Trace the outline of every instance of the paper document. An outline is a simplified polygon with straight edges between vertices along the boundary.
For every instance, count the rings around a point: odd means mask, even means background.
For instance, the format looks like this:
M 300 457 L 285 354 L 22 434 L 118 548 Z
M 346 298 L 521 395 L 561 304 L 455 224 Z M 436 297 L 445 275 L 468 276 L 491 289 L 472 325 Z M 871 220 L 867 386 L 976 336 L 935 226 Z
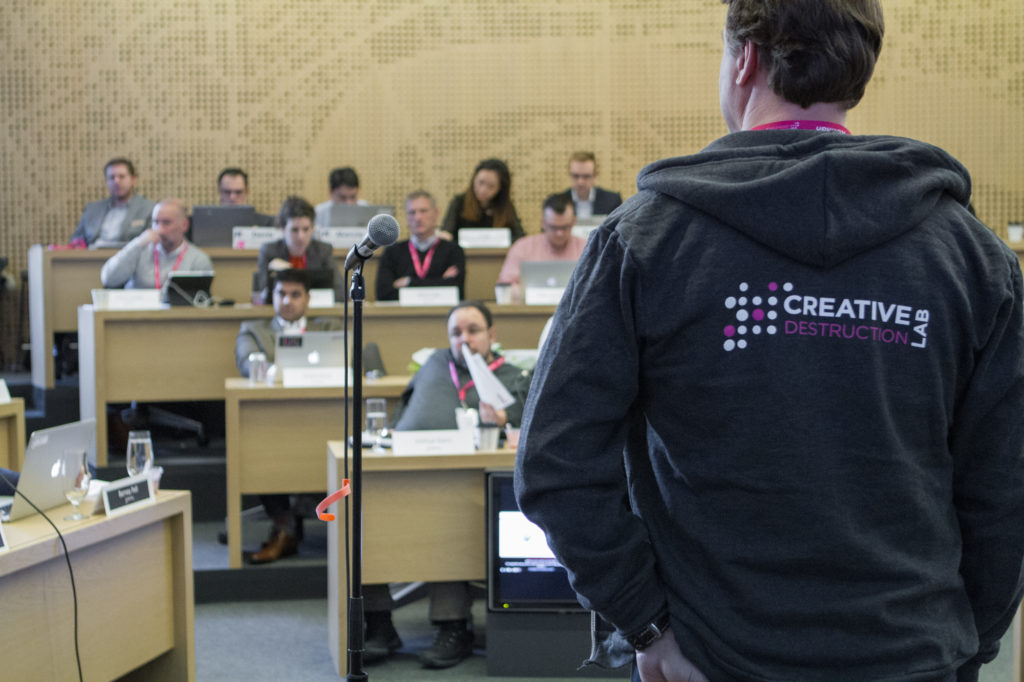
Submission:
M 503 409 L 515 403 L 515 399 L 494 375 L 481 356 L 470 352 L 468 345 L 462 344 L 462 352 L 481 402 L 489 404 L 497 410 Z

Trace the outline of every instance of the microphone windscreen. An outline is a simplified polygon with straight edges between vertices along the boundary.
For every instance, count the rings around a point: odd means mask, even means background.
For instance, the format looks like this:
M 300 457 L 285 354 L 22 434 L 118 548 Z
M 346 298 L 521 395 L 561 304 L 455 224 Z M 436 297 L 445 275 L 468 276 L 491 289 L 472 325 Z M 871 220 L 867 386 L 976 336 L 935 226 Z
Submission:
M 371 241 L 378 246 L 387 246 L 395 243 L 398 239 L 400 232 L 400 228 L 397 221 L 393 216 L 386 214 L 379 214 L 372 217 L 368 223 L 367 228 L 367 233 Z

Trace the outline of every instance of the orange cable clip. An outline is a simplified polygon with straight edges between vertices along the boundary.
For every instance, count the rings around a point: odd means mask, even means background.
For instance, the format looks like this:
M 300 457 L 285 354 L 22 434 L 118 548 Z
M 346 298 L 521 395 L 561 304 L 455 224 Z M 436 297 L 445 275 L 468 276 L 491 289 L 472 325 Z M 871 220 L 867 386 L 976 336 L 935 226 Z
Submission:
M 327 522 L 335 520 L 335 515 L 324 511 L 328 506 L 336 502 L 340 499 L 350 494 L 351 488 L 349 479 L 343 479 L 342 487 L 326 497 L 316 506 L 316 510 L 319 520 Z

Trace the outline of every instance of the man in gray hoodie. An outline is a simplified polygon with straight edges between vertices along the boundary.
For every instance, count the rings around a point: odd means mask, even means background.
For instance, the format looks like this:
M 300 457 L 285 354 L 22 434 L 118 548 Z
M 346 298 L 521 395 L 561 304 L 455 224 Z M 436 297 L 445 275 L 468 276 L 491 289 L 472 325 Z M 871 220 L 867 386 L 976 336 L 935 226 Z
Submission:
M 967 170 L 942 150 L 910 139 L 852 135 L 844 128 L 846 112 L 860 100 L 881 48 L 883 21 L 878 0 L 728 0 L 719 99 L 730 133 L 696 155 L 659 161 L 640 172 L 637 193 L 593 233 L 554 319 L 525 408 L 516 468 L 518 500 L 524 512 L 544 529 L 581 600 L 616 626 L 618 641 L 636 653 L 635 680 L 973 680 L 993 657 L 1021 599 L 1024 556 L 1024 318 L 1021 270 L 1013 253 L 966 209 L 972 191 Z

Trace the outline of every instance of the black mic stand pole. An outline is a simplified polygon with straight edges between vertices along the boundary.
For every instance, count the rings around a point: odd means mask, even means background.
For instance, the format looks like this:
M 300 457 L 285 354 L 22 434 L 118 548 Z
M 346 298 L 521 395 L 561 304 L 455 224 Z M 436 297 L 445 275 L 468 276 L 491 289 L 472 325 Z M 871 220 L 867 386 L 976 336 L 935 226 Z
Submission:
M 362 436 L 363 427 L 362 380 L 362 360 L 363 304 L 365 300 L 365 284 L 362 271 L 364 261 L 360 258 L 352 269 L 350 295 L 353 306 L 353 350 L 352 373 L 353 377 L 352 432 L 353 450 L 351 476 L 352 492 L 351 579 L 348 615 L 348 669 L 347 680 L 356 681 L 368 680 L 368 676 L 363 670 L 363 660 L 365 643 L 364 620 L 364 603 L 362 585 Z

